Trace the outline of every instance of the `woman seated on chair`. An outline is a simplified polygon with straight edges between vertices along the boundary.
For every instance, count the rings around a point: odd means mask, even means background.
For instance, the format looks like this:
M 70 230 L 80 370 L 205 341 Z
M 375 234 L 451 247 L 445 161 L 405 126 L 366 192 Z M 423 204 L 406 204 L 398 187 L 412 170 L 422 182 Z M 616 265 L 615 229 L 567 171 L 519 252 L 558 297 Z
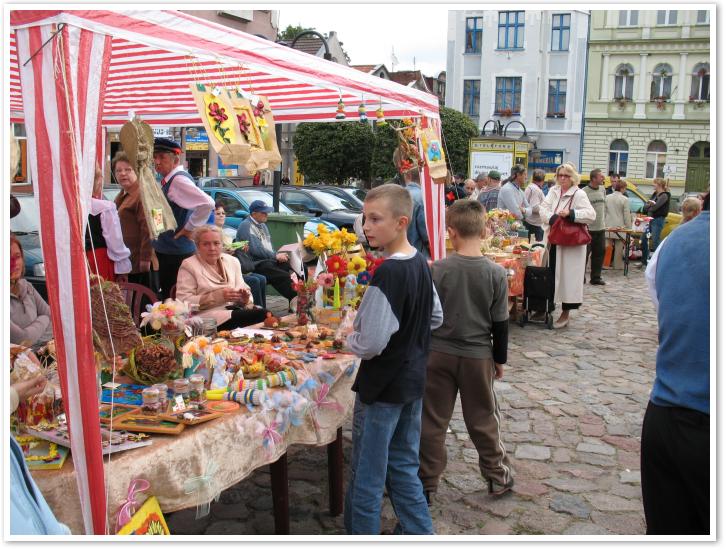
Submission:
M 216 319 L 218 329 L 225 330 L 251 325 L 264 321 L 266 310 L 255 306 L 249 287 L 243 280 L 240 264 L 236 258 L 223 252 L 223 241 L 222 232 L 219 227 L 212 225 L 198 227 L 192 236 L 196 246 L 196 253 L 182 262 L 177 278 L 176 296 L 178 300 L 199 304 L 201 317 L 207 317 Z

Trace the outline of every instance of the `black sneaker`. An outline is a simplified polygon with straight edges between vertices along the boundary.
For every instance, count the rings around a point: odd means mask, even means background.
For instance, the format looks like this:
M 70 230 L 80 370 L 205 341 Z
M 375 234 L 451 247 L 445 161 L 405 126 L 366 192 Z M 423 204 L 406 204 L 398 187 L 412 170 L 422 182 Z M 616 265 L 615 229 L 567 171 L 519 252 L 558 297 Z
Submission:
M 596 280 L 594 280 L 589 283 L 592 285 L 606 285 L 606 283 L 604 280 L 600 279 Z
M 504 484 L 501 484 L 491 479 L 488 480 L 489 494 L 493 496 L 500 496 L 512 490 L 514 483 L 513 478 L 510 478 L 508 482 Z

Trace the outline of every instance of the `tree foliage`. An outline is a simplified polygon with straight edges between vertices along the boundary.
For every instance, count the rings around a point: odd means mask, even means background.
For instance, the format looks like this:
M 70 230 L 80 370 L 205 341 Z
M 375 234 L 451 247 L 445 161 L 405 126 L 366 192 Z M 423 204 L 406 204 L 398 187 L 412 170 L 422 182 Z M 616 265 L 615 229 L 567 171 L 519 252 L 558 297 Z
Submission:
M 349 178 L 369 179 L 374 145 L 373 132 L 369 124 L 357 122 L 340 122 L 338 123 L 302 123 L 297 126 L 294 139 L 294 152 L 298 160 L 298 166 L 308 182 L 342 183 Z
M 440 113 L 443 137 L 450 165 L 454 174 L 466 174 L 468 170 L 468 163 L 469 139 L 478 135 L 479 133 L 478 129 L 471 119 L 462 113 L 451 108 L 441 107 Z
M 396 168 L 393 162 L 393 153 L 398 143 L 396 133 L 391 124 L 380 127 L 376 126 L 373 131 L 374 139 L 374 146 L 371 163 L 370 176 L 374 179 L 379 177 L 385 180 L 392 178 L 396 175 Z
M 277 40 L 292 40 L 299 34 L 305 31 L 312 30 L 316 30 L 311 27 L 303 27 L 299 25 L 295 26 L 289 25 L 282 31 L 278 31 Z

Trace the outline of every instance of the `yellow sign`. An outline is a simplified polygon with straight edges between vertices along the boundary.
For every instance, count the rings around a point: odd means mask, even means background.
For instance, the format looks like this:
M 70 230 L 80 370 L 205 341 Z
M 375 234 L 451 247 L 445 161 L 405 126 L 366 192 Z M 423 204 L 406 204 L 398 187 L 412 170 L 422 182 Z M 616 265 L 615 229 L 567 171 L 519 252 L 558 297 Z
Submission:
M 192 142 L 186 141 L 186 151 L 207 151 L 209 147 L 209 142 Z
M 293 164 L 294 186 L 304 186 L 304 175 L 298 171 L 298 161 L 295 157 Z

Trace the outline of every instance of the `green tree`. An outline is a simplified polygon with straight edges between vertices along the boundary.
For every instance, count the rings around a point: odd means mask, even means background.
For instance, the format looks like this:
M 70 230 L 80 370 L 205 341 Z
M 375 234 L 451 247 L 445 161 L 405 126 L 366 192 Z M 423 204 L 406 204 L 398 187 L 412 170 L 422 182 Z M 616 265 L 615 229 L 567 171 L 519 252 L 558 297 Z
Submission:
M 308 27 L 303 27 L 299 25 L 296 26 L 288 25 L 287 28 L 282 31 L 278 31 L 277 40 L 293 40 L 296 36 L 302 32 L 309 30 L 315 30 L 314 28 Z
M 342 183 L 348 178 L 369 179 L 374 143 L 374 134 L 369 124 L 356 122 L 341 122 L 339 123 L 302 123 L 297 126 L 294 139 L 294 152 L 298 160 L 298 166 L 308 182 Z
M 372 157 L 370 172 L 370 176 L 374 179 L 380 177 L 384 180 L 390 179 L 396 175 L 396 168 L 393 162 L 393 153 L 398 144 L 396 133 L 391 124 L 380 127 L 376 126 L 373 131 L 374 137 L 374 147 Z
M 440 111 L 443 138 L 445 143 L 446 151 L 454 175 L 459 173 L 466 174 L 468 170 L 469 146 L 469 139 L 477 136 L 479 132 L 476 126 L 469 117 L 458 111 L 450 108 L 442 107 Z

